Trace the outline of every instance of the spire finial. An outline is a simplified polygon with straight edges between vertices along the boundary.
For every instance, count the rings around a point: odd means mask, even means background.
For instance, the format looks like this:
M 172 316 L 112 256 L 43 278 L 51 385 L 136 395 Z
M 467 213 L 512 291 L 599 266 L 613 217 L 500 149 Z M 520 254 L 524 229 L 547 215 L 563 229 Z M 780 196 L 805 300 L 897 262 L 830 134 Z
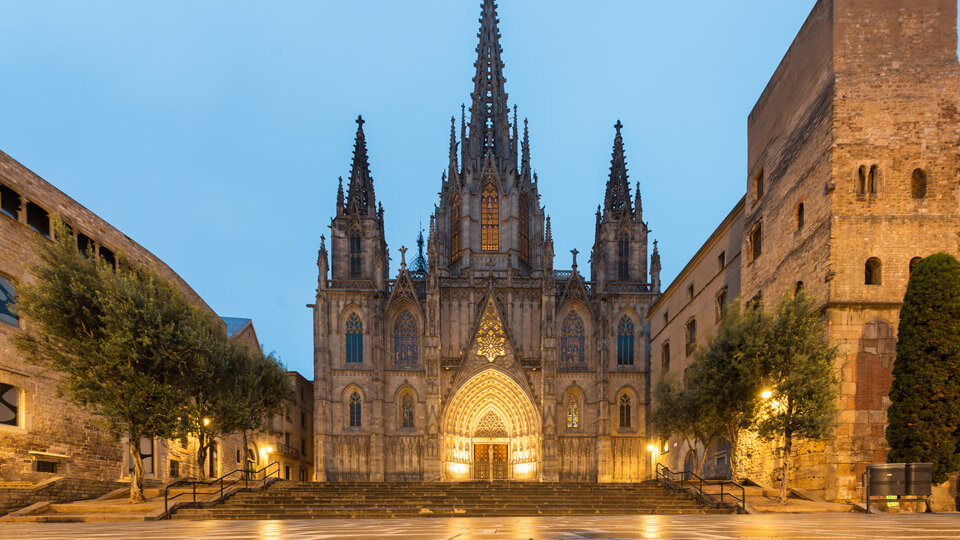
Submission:
M 577 256 L 579 252 L 576 248 L 575 248 L 571 250 L 572 258 L 572 270 L 576 272 L 577 266 Z
M 370 173 L 369 161 L 363 126 L 364 122 L 362 115 L 358 115 L 356 122 L 358 126 L 356 135 L 352 166 L 348 189 L 347 203 L 346 207 L 352 211 L 356 211 L 362 214 L 373 214 L 376 210 L 373 180 Z
M 406 246 L 401 246 L 399 250 L 401 254 L 401 269 L 406 269 L 405 254 L 408 248 L 404 247 Z
M 604 206 L 605 217 L 617 219 L 625 215 L 632 216 L 632 204 L 630 194 L 623 141 L 621 133 L 622 123 L 618 120 L 614 126 L 616 130 L 611 161 L 610 174 L 606 188 Z

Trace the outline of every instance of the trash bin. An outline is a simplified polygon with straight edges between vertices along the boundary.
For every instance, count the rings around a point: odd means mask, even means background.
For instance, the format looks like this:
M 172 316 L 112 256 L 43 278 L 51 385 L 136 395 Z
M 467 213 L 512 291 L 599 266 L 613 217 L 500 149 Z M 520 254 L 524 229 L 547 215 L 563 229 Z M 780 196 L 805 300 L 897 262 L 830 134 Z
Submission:
M 882 464 L 869 465 L 867 479 L 869 483 L 868 492 L 871 497 L 894 495 L 901 495 L 905 494 L 906 481 L 906 463 L 888 463 Z
M 904 494 L 911 496 L 930 496 L 932 493 L 932 463 L 907 463 L 905 470 L 905 480 L 906 488 Z

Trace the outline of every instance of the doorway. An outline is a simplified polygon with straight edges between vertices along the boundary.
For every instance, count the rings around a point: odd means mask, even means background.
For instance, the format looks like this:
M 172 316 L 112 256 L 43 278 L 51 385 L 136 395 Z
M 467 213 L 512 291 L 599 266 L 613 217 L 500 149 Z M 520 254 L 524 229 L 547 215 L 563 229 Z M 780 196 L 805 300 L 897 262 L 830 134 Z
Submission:
M 508 443 L 474 443 L 474 480 L 508 480 Z

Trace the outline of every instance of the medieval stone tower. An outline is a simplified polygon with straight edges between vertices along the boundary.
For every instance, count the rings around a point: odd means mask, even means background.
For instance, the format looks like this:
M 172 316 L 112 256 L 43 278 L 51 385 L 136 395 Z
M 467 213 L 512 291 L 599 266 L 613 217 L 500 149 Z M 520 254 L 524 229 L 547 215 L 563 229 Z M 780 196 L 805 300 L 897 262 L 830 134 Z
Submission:
M 452 118 L 448 167 L 441 180 L 440 198 L 430 218 L 427 268 L 408 269 L 403 249 L 398 273 L 391 280 L 384 231 L 384 209 L 376 204 L 362 119 L 358 122 L 353 161 L 346 197 L 341 182 L 331 226 L 329 255 L 323 238 L 318 258 L 319 278 L 314 310 L 317 480 L 531 480 L 636 481 L 648 477 L 651 464 L 646 448 L 644 406 L 648 400 L 648 335 L 645 313 L 660 292 L 657 248 L 648 264 L 647 226 L 642 219 L 639 185 L 634 200 L 628 181 L 621 126 L 617 123 L 605 200 L 598 215 L 589 282 L 578 271 L 575 252 L 571 270 L 555 270 L 550 220 L 539 202 L 539 181 L 531 166 L 529 131 L 525 120 L 521 136 L 516 107 L 508 105 L 495 1 L 483 1 L 470 107 L 462 107 L 459 130 Z

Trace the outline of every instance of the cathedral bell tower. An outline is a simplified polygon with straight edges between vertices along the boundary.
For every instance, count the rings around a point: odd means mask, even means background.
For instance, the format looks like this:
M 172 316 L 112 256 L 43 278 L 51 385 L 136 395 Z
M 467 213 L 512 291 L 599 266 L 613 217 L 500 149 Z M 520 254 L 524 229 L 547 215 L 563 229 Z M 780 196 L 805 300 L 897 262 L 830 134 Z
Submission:
M 449 165 L 443 174 L 439 205 L 435 207 L 434 214 L 439 242 L 438 267 L 443 276 L 458 276 L 467 270 L 505 276 L 512 271 L 522 275 L 541 275 L 543 268 L 544 211 L 540 206 L 536 175 L 531 171 L 529 133 L 525 119 L 521 143 L 516 106 L 511 123 L 506 90 L 496 3 L 492 0 L 484 0 L 482 7 L 469 119 L 464 105 L 461 109 L 460 137 L 457 141 L 456 118 L 451 118 Z
M 636 200 L 632 201 L 627 172 L 624 148 L 621 132 L 623 125 L 619 120 L 615 126 L 616 132 L 613 148 L 609 178 L 606 185 L 604 204 L 597 207 L 595 240 L 591 255 L 591 278 L 602 292 L 626 288 L 635 289 L 639 285 L 650 284 L 647 278 L 648 226 L 642 219 L 642 204 L 638 182 L 636 189 Z
M 342 177 L 337 191 L 336 214 L 331 223 L 331 272 L 333 281 L 373 281 L 378 289 L 385 289 L 389 274 L 389 261 L 384 233 L 383 205 L 377 206 L 369 164 L 362 117 L 358 117 L 356 138 L 346 199 L 344 195 Z

